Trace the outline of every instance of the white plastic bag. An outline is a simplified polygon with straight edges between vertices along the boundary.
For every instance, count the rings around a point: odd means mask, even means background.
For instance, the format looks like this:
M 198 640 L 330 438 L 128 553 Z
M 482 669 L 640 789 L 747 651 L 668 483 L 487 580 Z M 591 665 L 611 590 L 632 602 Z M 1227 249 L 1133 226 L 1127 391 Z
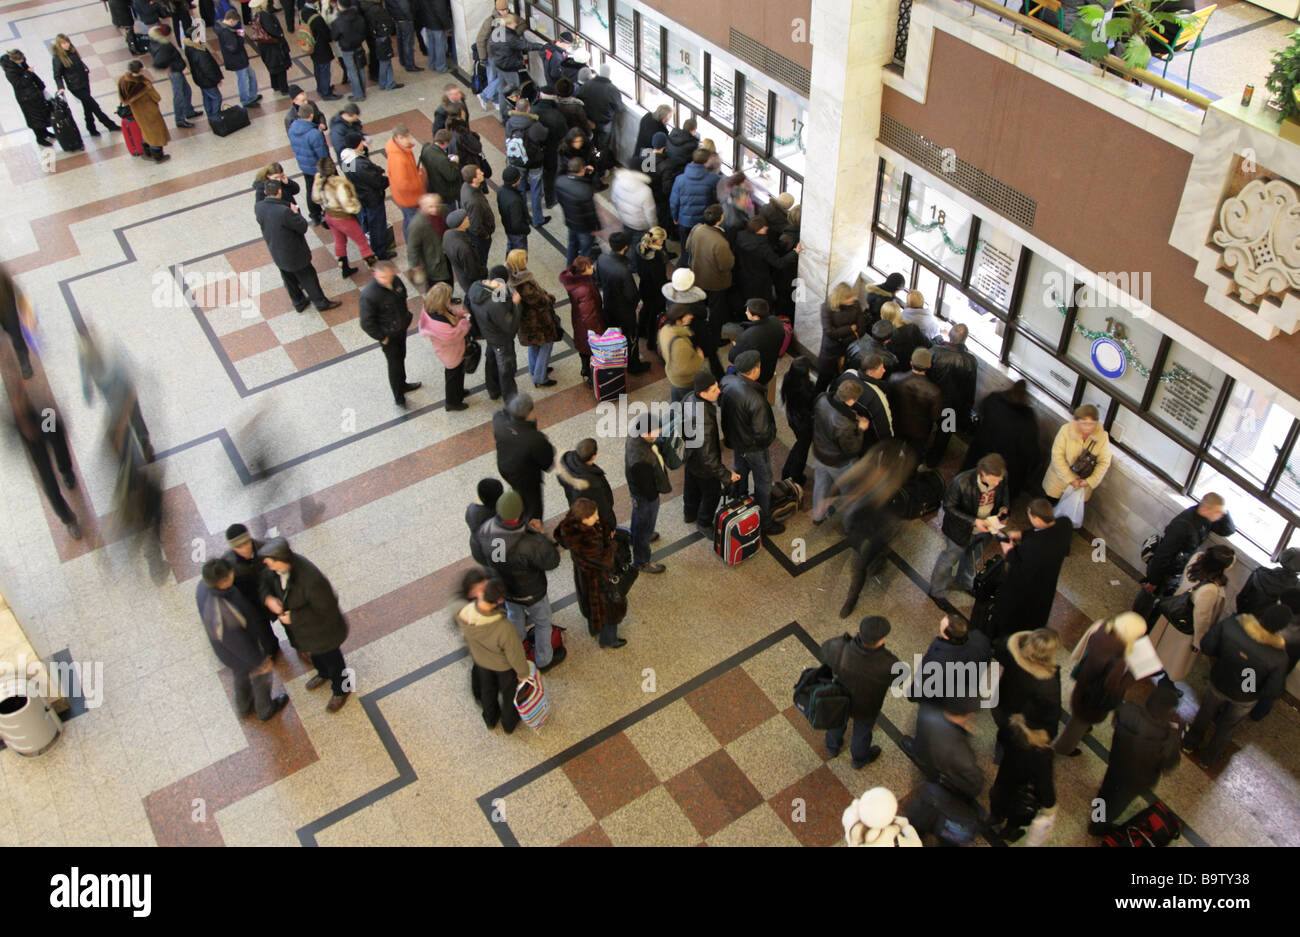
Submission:
M 1072 487 L 1060 498 L 1053 512 L 1055 517 L 1066 517 L 1071 521 L 1075 529 L 1079 529 L 1082 525 L 1084 517 L 1085 505 L 1084 489 L 1080 487 Z

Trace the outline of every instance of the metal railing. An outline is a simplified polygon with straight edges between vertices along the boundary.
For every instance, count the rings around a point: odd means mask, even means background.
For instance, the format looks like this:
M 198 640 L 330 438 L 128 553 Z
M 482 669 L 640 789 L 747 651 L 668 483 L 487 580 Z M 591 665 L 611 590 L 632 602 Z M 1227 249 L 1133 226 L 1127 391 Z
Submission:
M 1081 51 L 1084 45 L 1081 41 L 1039 20 L 1005 6 L 995 0 L 956 0 L 956 2 L 971 4 L 971 16 L 976 15 L 976 8 L 984 10 L 1012 24 L 1012 31 L 1021 30 L 1032 34 L 1037 38 L 1056 47 L 1058 55 L 1062 49 L 1077 53 Z M 1103 75 L 1110 72 L 1124 79 L 1136 81 L 1151 88 L 1153 98 L 1157 91 L 1176 98 L 1201 110 L 1206 110 L 1211 104 L 1210 99 L 1148 70 L 1131 68 L 1121 59 L 1111 54 L 1092 63 L 1100 69 Z M 900 9 L 900 35 L 902 31 L 901 21 L 902 14 Z M 910 20 L 910 1 L 908 15 Z
M 894 62 L 900 65 L 905 65 L 910 23 L 910 18 L 913 0 L 899 0 L 899 8 L 894 53 Z

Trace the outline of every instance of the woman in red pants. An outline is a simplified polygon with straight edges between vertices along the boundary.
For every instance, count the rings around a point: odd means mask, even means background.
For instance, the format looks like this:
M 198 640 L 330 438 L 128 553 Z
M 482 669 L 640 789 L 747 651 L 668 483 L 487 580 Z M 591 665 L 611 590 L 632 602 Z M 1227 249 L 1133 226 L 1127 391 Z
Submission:
M 311 199 L 321 205 L 326 217 L 326 223 L 334 236 L 334 252 L 339 262 L 341 274 L 346 277 L 358 272 L 349 266 L 347 256 L 347 240 L 351 239 L 358 247 L 363 260 L 372 267 L 376 259 L 367 241 L 357 218 L 361 208 L 354 186 L 347 178 L 340 173 L 332 159 L 325 157 L 318 161 L 318 170 L 311 194 Z

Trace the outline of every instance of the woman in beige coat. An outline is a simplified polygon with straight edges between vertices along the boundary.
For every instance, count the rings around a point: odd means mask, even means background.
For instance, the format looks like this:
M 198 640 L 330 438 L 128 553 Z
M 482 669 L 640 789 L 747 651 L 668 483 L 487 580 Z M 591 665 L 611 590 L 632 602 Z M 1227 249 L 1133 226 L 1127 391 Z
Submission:
M 1161 603 L 1162 607 L 1188 592 L 1192 591 L 1191 633 L 1184 633 L 1162 613 L 1149 634 L 1168 679 L 1174 681 L 1184 680 L 1194 666 L 1201 642 L 1210 627 L 1222 618 L 1226 595 L 1227 572 L 1235 562 L 1235 551 L 1226 545 L 1215 545 L 1191 557 L 1175 595 Z
M 1074 419 L 1061 427 L 1052 446 L 1050 462 L 1042 483 L 1045 493 L 1053 499 L 1059 499 L 1070 487 L 1083 487 L 1085 500 L 1089 499 L 1106 474 L 1112 460 L 1108 435 L 1100 425 L 1098 408 L 1085 404 L 1074 410 Z M 1071 468 L 1086 450 L 1096 457 L 1096 463 L 1092 471 L 1083 478 Z

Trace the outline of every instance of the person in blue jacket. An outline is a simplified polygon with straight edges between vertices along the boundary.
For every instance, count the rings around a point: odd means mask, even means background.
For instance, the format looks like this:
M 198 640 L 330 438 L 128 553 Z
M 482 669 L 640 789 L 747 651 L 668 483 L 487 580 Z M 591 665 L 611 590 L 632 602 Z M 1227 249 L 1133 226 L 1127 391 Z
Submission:
M 314 112 L 308 105 L 298 109 L 298 117 L 289 127 L 288 135 L 292 150 L 304 177 L 305 192 L 310 193 L 313 189 L 316 170 L 319 160 L 330 156 L 328 146 L 324 135 L 314 121 Z M 309 193 L 308 199 L 310 216 L 313 226 L 323 226 L 322 207 L 312 200 Z
M 707 150 L 701 148 L 694 152 L 691 163 L 674 182 L 670 194 L 669 205 L 672 216 L 679 229 L 680 239 L 684 240 L 689 231 L 700 221 L 705 209 L 716 202 L 716 187 L 722 176 L 716 173 L 709 173 L 705 167 L 712 154 Z

